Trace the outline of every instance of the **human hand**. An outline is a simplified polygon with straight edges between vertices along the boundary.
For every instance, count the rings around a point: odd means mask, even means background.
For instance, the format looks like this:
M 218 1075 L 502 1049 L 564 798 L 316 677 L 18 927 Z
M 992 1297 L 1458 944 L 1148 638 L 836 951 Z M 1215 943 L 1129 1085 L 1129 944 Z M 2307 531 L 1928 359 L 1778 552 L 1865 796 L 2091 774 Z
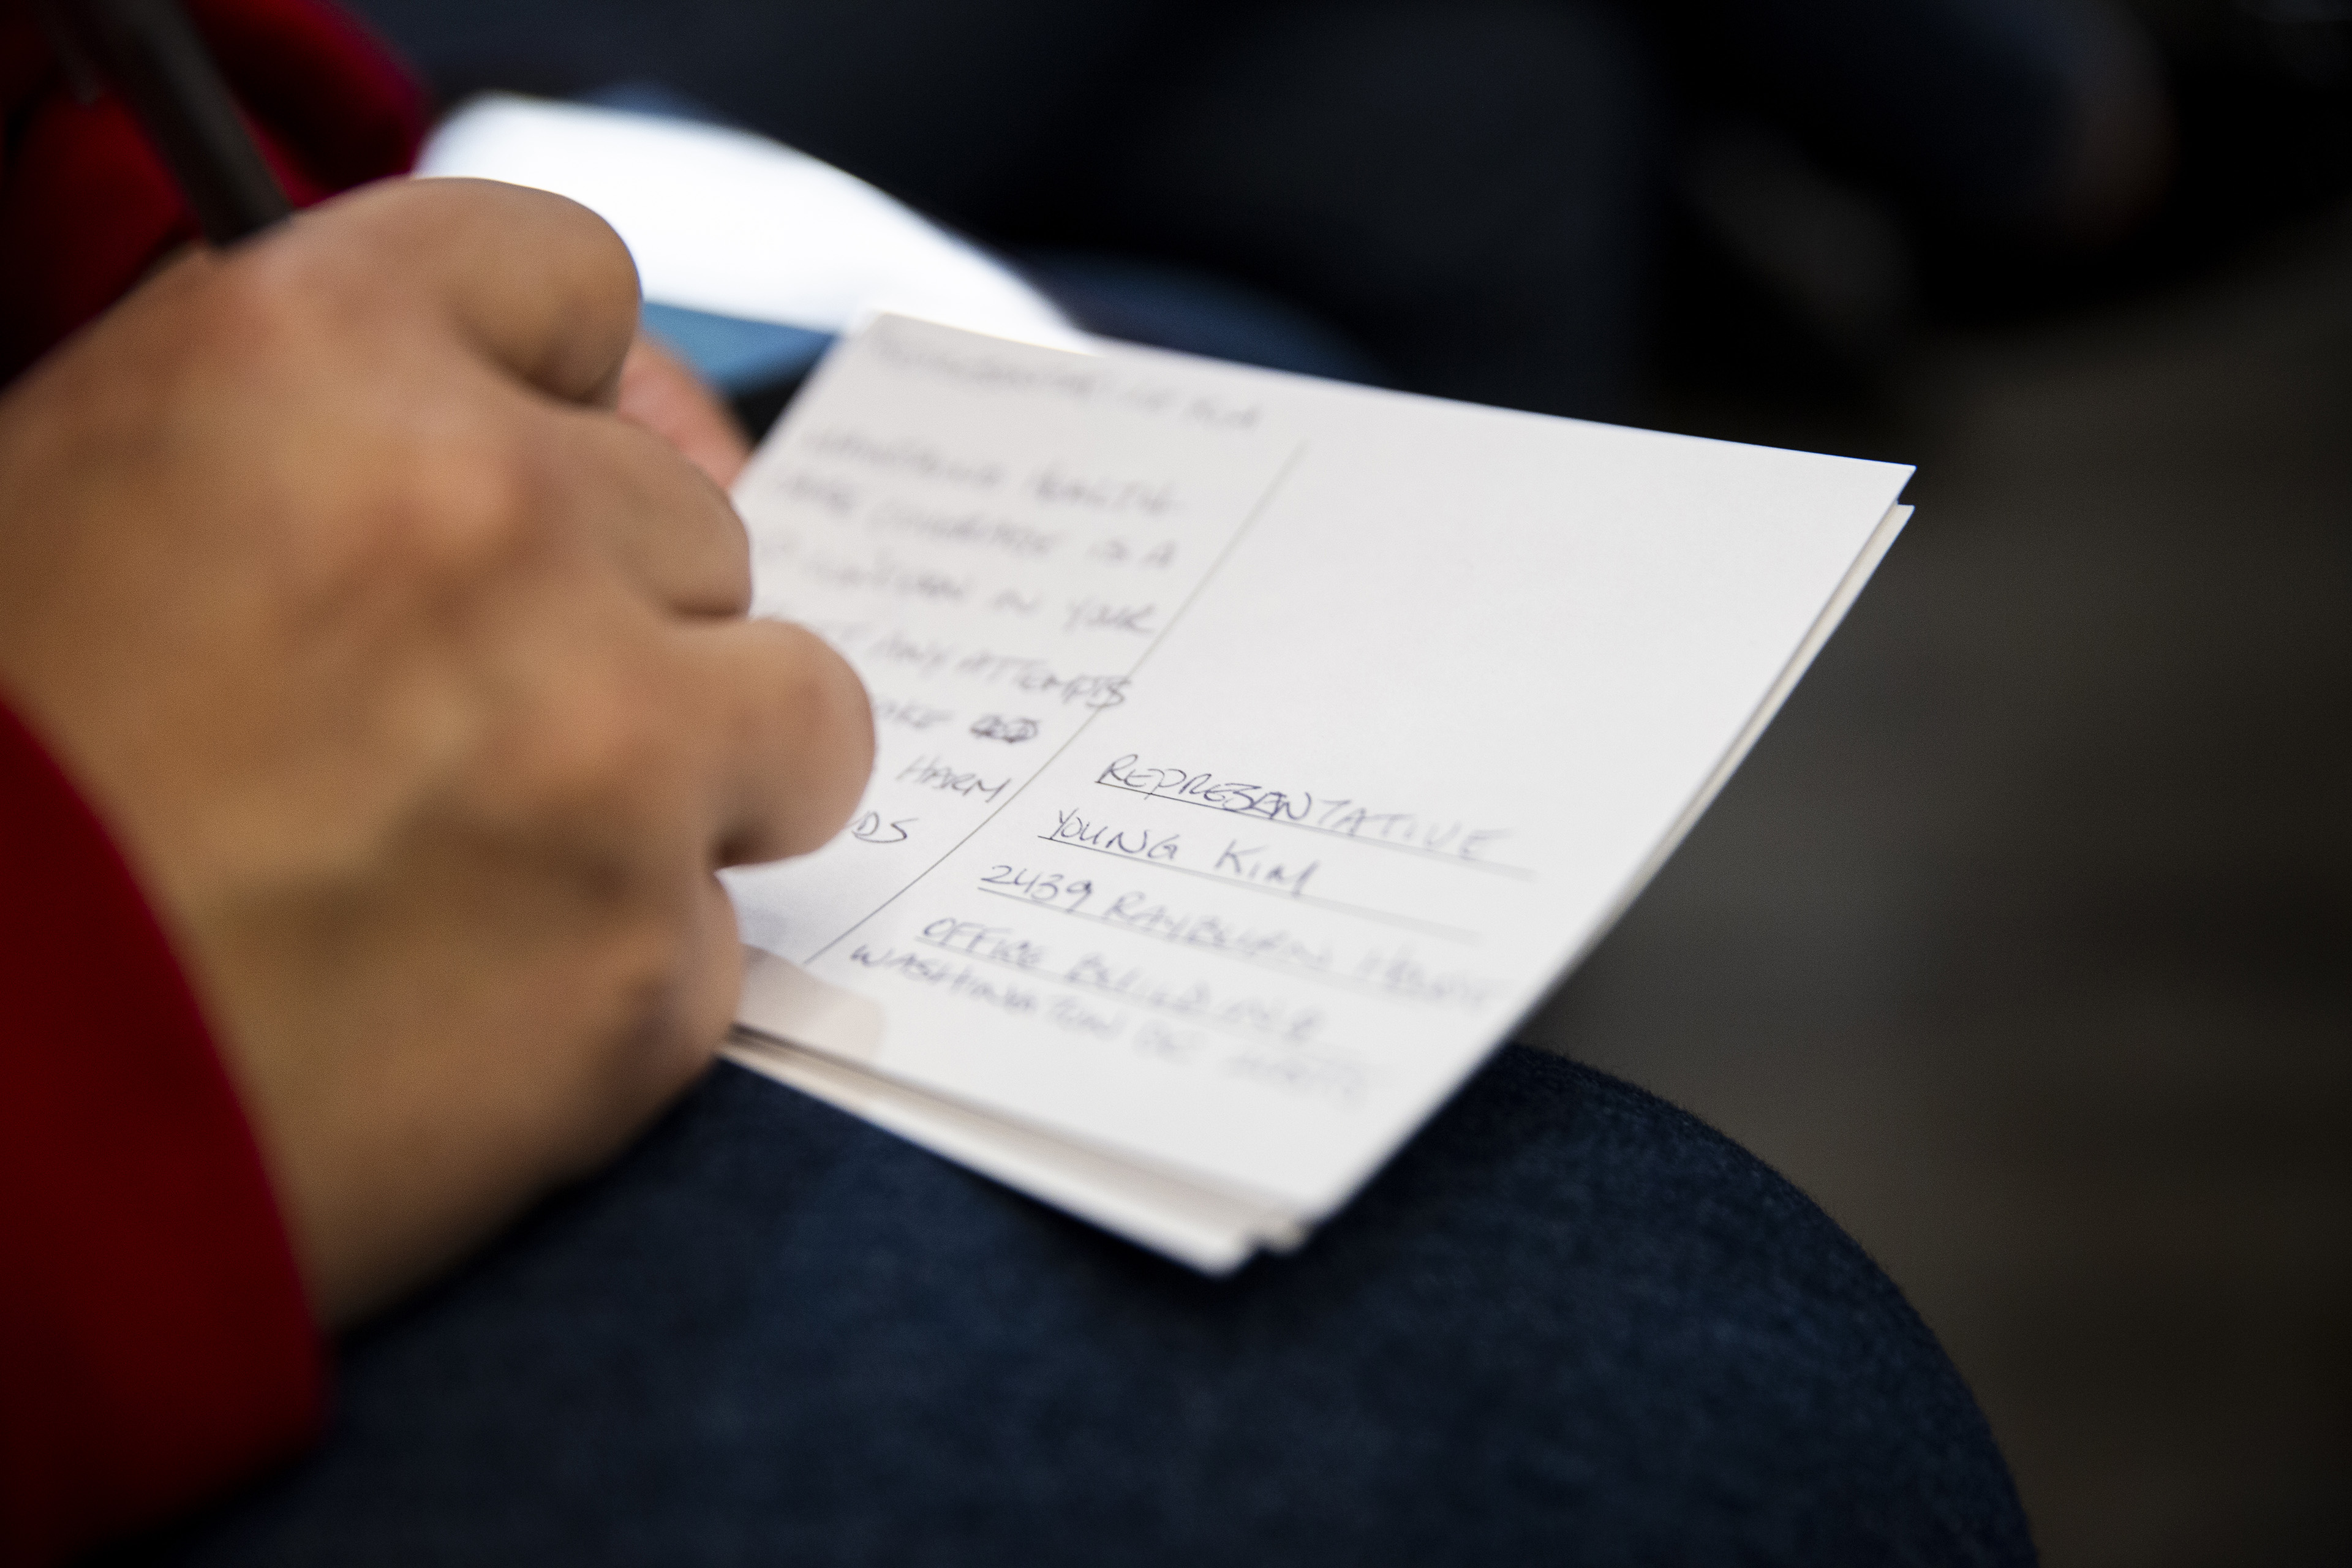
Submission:
M 695 372 L 640 329 L 622 364 L 615 408 L 621 416 L 660 435 L 722 489 L 730 487 L 749 459 L 749 447 L 733 417 Z
M 618 239 L 581 207 L 513 186 L 436 180 L 375 186 L 297 217 L 284 232 L 173 264 L 0 399 L 0 681 L 112 824 L 192 972 L 263 1148 L 317 1309 L 347 1322 L 447 1260 L 544 1190 L 605 1157 L 706 1065 L 732 1013 L 740 973 L 732 912 L 714 869 L 814 849 L 845 820 L 871 766 L 871 721 L 856 675 L 808 632 L 740 619 L 750 591 L 747 542 L 724 496 L 657 437 L 609 413 L 636 319 L 635 276 Z

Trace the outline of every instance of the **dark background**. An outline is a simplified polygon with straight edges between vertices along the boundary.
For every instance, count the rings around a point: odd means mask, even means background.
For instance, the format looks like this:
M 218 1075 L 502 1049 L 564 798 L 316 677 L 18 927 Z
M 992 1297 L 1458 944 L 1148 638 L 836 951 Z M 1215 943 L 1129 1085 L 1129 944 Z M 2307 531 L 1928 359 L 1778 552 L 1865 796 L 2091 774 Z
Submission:
M 1940 1334 L 1988 1411 L 2053 1568 L 2352 1562 L 2352 207 L 2343 197 L 2347 7 L 2298 34 L 2258 5 L 2140 6 L 2166 49 L 2181 136 L 2172 195 L 2136 237 L 2086 263 L 2027 265 L 1976 291 L 1925 281 L 1874 356 L 1825 348 L 1783 286 L 1706 312 L 1715 348 L 1672 350 L 1653 420 L 1668 427 L 1916 462 L 1915 521 L 1782 716 L 1658 881 L 1528 1032 L 1532 1040 L 1617 1072 L 1699 1112 L 1791 1176 L 1874 1252 Z
M 1897 354 L 1863 423 L 1717 398 L 1669 405 L 1669 424 L 1916 461 L 1916 520 L 1775 726 L 1656 883 L 1528 1032 L 1535 1041 L 1619 1073 L 1702 1114 L 1792 1177 L 1877 1256 L 1942 1337 L 1988 1411 L 2052 1567 L 2346 1563 L 2352 1543 L 2352 213 L 2331 209 L 2267 237 L 2209 275 L 2052 320 L 1922 331 Z

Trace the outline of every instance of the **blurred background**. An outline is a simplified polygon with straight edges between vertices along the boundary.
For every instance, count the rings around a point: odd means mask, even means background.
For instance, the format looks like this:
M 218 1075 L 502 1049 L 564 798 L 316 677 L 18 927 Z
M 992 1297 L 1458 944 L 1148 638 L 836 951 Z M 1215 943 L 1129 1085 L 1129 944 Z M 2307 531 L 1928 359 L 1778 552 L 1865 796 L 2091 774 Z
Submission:
M 663 103 L 762 132 L 853 172 L 1008 258 L 1084 325 L 1117 337 L 1514 406 L 1915 463 L 1916 519 L 1780 720 L 1650 892 L 1526 1031 L 1526 1039 L 1625 1076 L 1703 1115 L 1795 1179 L 1879 1258 L 1946 1342 L 1991 1418 L 2053 1568 L 2352 1562 L 2352 4 L 2345 0 L 1271 0 L 1165 5 L 1147 0 L 359 0 L 450 103 L 483 88 Z M 789 400 L 789 379 L 738 398 L 755 426 Z

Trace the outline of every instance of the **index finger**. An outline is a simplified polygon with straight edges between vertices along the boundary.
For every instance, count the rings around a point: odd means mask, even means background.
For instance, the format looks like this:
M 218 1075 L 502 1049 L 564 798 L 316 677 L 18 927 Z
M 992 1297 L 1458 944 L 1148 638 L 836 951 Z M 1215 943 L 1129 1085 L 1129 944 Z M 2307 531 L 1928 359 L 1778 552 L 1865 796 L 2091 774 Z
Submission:
M 239 252 L 257 264 L 323 268 L 379 301 L 387 294 L 422 295 L 464 342 L 516 377 L 556 399 L 610 407 L 615 399 L 622 363 L 637 329 L 640 295 L 635 269 L 625 246 L 608 225 L 584 206 L 550 193 L 481 179 L 436 178 L 383 182 L 302 213 L 285 238 Z

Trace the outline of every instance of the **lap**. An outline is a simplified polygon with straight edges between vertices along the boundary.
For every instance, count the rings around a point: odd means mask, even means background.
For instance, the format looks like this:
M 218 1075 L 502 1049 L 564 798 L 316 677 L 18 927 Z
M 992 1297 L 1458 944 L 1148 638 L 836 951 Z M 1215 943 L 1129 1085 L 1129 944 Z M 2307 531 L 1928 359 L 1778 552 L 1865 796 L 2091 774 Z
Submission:
M 1964 1384 L 1892 1284 L 1817 1208 L 1751 1157 L 1680 1112 L 1604 1075 L 1517 1047 L 1503 1052 L 1350 1207 L 1295 1257 L 1259 1259 L 1229 1281 L 1203 1279 L 760 1079 L 723 1067 L 612 1171 L 549 1204 L 485 1258 L 345 1346 L 334 1430 L 310 1460 L 168 1542 L 159 1554 L 193 1563 L 1066 1563 L 1517 1561 L 1565 1552 L 1580 1561 L 2016 1562 L 2032 1557 L 2008 1476 Z

